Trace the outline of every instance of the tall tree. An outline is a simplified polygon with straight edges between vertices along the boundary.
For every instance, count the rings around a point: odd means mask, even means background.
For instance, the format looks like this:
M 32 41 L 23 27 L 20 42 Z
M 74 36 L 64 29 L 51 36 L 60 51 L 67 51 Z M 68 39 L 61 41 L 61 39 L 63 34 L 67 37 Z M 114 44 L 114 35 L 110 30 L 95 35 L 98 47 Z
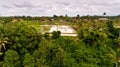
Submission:
M 104 17 L 106 14 L 106 12 L 104 12 L 103 15 Z

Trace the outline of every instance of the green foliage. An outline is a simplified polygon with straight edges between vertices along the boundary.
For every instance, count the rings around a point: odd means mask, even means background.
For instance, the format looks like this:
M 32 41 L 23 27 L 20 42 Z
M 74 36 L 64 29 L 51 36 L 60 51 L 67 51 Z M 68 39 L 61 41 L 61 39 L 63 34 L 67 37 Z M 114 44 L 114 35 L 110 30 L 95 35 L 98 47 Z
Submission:
M 56 39 L 60 37 L 61 33 L 60 31 L 53 31 L 52 34 L 52 38 Z
M 27 52 L 33 53 L 35 51 L 33 51 L 37 46 L 38 48 L 39 41 L 40 43 L 41 35 L 38 33 L 37 32 L 33 27 L 22 22 L 19 23 L 15 24 L 13 24 L 10 28 L 6 29 L 5 28 L 6 32 L 3 34 L 7 34 L 5 36 L 9 38 L 10 40 L 10 48 L 15 50 L 19 52 L 17 53 L 24 54 Z
M 108 67 L 106 66 L 110 67 L 114 67 L 116 63 L 117 59 L 116 61 L 116 53 L 112 48 L 110 45 L 112 45 L 115 43 L 109 43 L 111 42 L 111 38 L 110 40 L 107 36 L 108 35 L 103 32 L 95 29 L 87 29 L 83 30 L 79 30 L 78 35 L 79 39 L 83 41 L 82 42 L 86 44 L 86 45 L 84 48 L 82 45 L 79 50 L 74 53 L 78 53 L 74 55 L 76 55 L 76 57 L 78 56 L 79 61 L 83 62 L 79 64 L 89 67 L 93 67 L 91 66 L 95 67 L 99 67 L 97 66 L 104 67 Z M 81 48 L 82 49 L 82 53 L 81 50 Z M 86 46 L 89 45 L 91 46 Z M 83 47 L 83 50 L 82 48 Z M 82 59 L 84 60 L 81 60 Z M 109 60 L 110 59 L 112 60 Z
M 23 63 L 24 67 L 35 67 L 35 61 L 34 57 L 31 57 L 33 56 L 29 54 L 31 53 L 26 53 L 25 56 Z
M 49 33 L 44 33 L 44 35 L 43 36 L 47 39 L 49 40 L 50 38 Z
M 51 45 L 49 41 L 43 38 L 42 39 L 42 40 L 40 44 L 39 43 L 39 48 L 36 50 L 35 51 L 33 54 L 33 55 L 35 58 L 37 62 L 37 64 L 36 62 L 37 67 L 44 67 L 48 66 L 47 63 L 47 62 L 50 60 L 46 59 L 50 57 L 47 57 L 49 53 L 49 50 Z
M 82 39 L 84 43 L 88 44 L 92 46 L 94 46 L 105 45 L 105 43 L 110 39 L 108 39 L 106 34 L 95 29 L 86 29 L 84 30 L 79 30 L 78 35 L 79 39 Z
M 114 28 L 113 23 L 114 22 L 111 21 L 107 22 L 107 26 L 108 32 L 110 38 L 115 38 L 119 37 L 119 33 L 118 29 Z
M 0 62 L 0 67 L 3 67 L 3 62 Z
M 18 60 L 22 63 L 23 63 L 24 57 L 25 54 L 29 52 L 31 55 L 38 46 L 41 40 L 41 34 L 36 31 L 37 30 L 33 28 L 35 27 L 33 27 L 27 23 L 21 22 L 17 23 L 9 23 L 5 24 L 4 30 L 1 32 L 0 32 L 2 36 L 0 40 L 2 41 L 0 42 L 2 47 L 1 46 L 2 50 L 4 47 L 4 50 L 2 54 L 3 56 L 4 54 L 5 50 L 10 49 L 16 51 L 20 56 L 20 60 Z M 4 57 L 2 56 L 0 56 L 0 58 Z
M 83 17 L 80 19 L 78 19 L 82 17 L 76 17 L 71 18 L 67 17 L 66 19 L 65 17 L 53 16 L 56 18 L 54 22 L 58 22 L 60 18 L 70 22 L 69 24 L 70 24 L 75 27 L 76 30 L 79 29 L 78 33 L 78 37 L 65 37 L 61 36 L 60 37 L 61 33 L 60 31 L 54 31 L 52 34 L 52 36 L 49 36 L 49 33 L 44 33 L 46 34 L 41 35 L 38 30 L 39 28 L 38 22 L 40 19 L 41 18 L 37 18 L 27 17 L 23 16 L 21 21 L 14 23 L 8 23 L 12 21 L 5 20 L 6 23 L 5 23 L 0 23 L 0 44 L 1 48 L 0 57 L 0 67 L 113 67 L 117 66 L 119 67 L 120 62 L 120 45 L 119 40 L 120 42 L 119 35 L 118 37 L 119 30 L 113 27 L 113 22 L 109 22 L 106 24 L 98 21 L 92 22 L 94 21 L 93 17 L 87 16 Z M 48 22 L 50 18 L 45 18 L 47 19 L 46 23 L 50 23 Z M 35 21 L 38 23 L 31 23 Z M 102 24 L 99 26 L 100 22 Z M 84 18 L 87 20 L 81 20 L 84 19 Z M 1 22 L 3 21 L 4 22 L 4 20 L 1 20 Z M 53 24 L 55 23 L 51 23 L 49 24 Z M 98 25 L 99 27 L 96 26 Z M 89 23 L 88 21 L 89 19 Z M 5 44 L 5 48 L 4 46 Z
M 3 63 L 3 67 L 21 67 L 20 58 L 17 52 L 13 50 L 9 50 L 5 52 L 4 62 Z

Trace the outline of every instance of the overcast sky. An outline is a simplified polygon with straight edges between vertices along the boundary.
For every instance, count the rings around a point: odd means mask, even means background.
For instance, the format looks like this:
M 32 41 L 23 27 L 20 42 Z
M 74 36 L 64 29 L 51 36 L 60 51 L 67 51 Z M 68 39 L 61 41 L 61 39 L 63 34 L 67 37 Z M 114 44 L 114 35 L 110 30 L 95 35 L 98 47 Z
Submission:
M 80 15 L 102 15 L 105 11 L 107 14 L 108 15 L 119 15 L 120 13 L 120 0 L 0 0 L 0 15 L 3 16 L 14 16 L 18 15 L 23 16 L 21 15 L 37 16 L 53 16 L 54 14 L 57 15 L 65 15 L 67 14 L 69 16 L 75 16 L 79 14 Z

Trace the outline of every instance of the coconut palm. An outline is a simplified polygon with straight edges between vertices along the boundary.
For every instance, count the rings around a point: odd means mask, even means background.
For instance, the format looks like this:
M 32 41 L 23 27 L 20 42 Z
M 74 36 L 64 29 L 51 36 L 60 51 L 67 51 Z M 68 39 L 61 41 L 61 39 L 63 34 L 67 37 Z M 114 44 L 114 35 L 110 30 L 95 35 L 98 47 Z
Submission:
M 104 12 L 103 15 L 104 17 L 106 14 L 106 12 Z
M 2 48 L 2 46 L 5 51 L 6 49 L 5 45 L 8 43 L 8 38 L 6 37 L 4 38 L 0 38 L 0 52 Z

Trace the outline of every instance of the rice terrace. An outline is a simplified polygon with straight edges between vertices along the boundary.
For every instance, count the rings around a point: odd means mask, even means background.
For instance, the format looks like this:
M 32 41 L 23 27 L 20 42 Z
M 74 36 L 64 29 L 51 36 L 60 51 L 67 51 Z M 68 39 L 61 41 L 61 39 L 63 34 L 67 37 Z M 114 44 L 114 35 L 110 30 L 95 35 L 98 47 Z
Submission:
M 77 36 L 77 34 L 75 30 L 69 26 L 65 25 L 40 25 L 40 29 L 41 27 L 40 31 L 43 33 L 47 32 L 52 33 L 54 31 L 60 31 L 61 32 L 61 36 Z M 48 28 L 47 30 L 45 29 Z

